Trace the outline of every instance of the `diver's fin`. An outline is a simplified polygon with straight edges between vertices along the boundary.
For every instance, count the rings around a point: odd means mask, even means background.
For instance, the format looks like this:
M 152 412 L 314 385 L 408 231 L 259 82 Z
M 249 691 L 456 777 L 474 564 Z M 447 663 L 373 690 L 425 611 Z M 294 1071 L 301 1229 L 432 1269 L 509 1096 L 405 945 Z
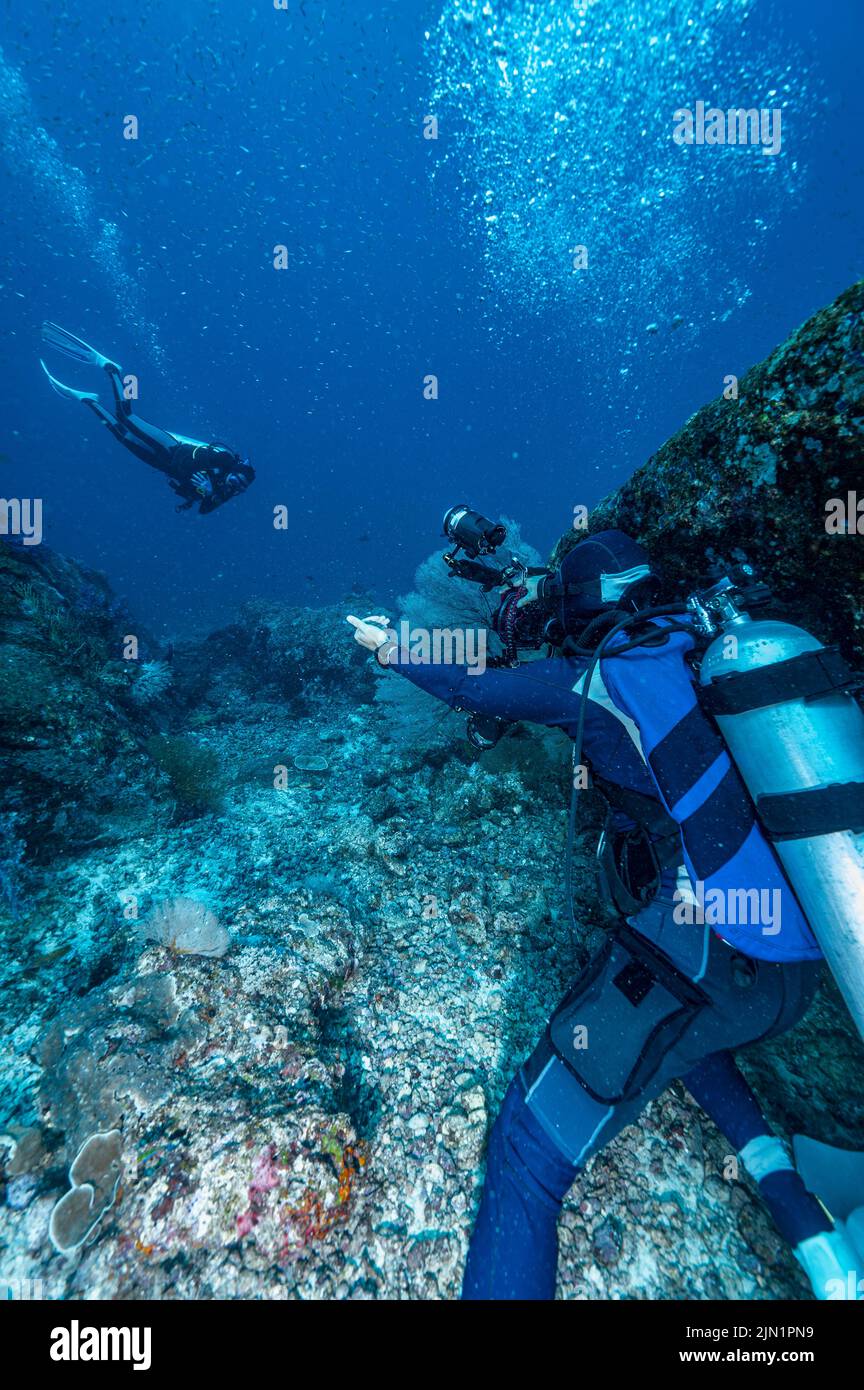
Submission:
M 44 362 L 40 358 L 40 363 L 53 389 L 59 394 L 67 398 L 85 402 L 90 401 L 99 401 L 96 393 L 80 391 L 65 385 L 52 376 Z
M 843 1301 L 858 1301 L 864 1298 L 864 1281 L 861 1277 L 861 1253 L 847 1238 L 847 1234 L 841 1222 L 835 1230 L 818 1234 L 802 1241 L 794 1250 L 795 1256 L 806 1272 L 816 1300 Z
M 794 1252 L 809 1275 L 817 1298 L 864 1300 L 864 1153 L 832 1146 L 802 1135 L 793 1137 L 793 1148 L 797 1168 L 806 1186 L 826 1207 L 835 1223 L 835 1231 L 805 1240 Z
M 53 322 L 45 321 L 42 326 L 42 336 L 44 341 L 51 346 L 78 361 L 101 368 L 118 366 L 82 340 Z
M 794 1135 L 793 1146 L 796 1166 L 807 1188 L 820 1199 L 835 1220 L 845 1220 L 855 1211 L 864 1205 L 864 1153 L 832 1146 L 803 1135 Z

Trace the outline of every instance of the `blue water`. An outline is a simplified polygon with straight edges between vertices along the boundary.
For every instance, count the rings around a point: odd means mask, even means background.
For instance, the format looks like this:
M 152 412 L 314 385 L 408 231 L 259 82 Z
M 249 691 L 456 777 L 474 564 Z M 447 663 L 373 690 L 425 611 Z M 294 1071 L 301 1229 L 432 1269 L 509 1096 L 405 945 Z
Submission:
M 264 593 L 314 605 L 363 587 L 383 598 L 408 587 L 415 564 L 435 547 L 444 509 L 461 500 L 515 517 L 541 552 L 567 527 L 575 504 L 592 504 L 640 464 L 699 407 L 862 273 L 860 6 L 857 0 L 780 0 L 539 2 L 462 0 L 288 0 L 287 10 L 241 0 L 43 6 L 24 0 L 0 14 L 0 278 L 3 316 L 0 493 L 43 498 L 46 542 L 105 572 L 157 635 L 196 630 L 228 621 L 237 601 Z M 210 517 L 177 513 L 165 480 L 123 451 L 84 409 L 52 395 L 37 363 L 44 317 L 79 333 L 140 378 L 140 414 L 173 430 L 237 443 L 259 470 L 255 488 Z M 671 139 L 673 110 L 700 101 L 783 109 L 783 150 L 773 159 L 754 149 L 678 148 Z M 58 376 L 86 389 L 95 374 L 54 356 Z M 573 272 L 569 256 L 577 244 L 589 247 L 589 270 Z M 273 530 L 273 507 L 288 507 L 288 530 Z M 423 399 L 426 374 L 439 377 L 438 400 Z M 423 139 L 423 118 L 438 116 L 438 140 Z M 138 117 L 138 140 L 123 139 L 123 118 Z M 273 270 L 275 245 L 287 246 L 288 269 Z

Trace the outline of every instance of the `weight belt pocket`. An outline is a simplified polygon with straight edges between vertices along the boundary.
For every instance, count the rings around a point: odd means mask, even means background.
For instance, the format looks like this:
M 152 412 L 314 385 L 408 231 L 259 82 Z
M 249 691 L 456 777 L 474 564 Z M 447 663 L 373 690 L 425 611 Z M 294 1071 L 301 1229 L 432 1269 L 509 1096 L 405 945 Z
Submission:
M 710 1001 L 709 997 L 633 931 L 621 927 L 586 968 L 551 1019 L 546 1033 L 551 1047 L 592 1098 L 606 1106 L 635 1098 L 647 1087 L 667 1055 Z

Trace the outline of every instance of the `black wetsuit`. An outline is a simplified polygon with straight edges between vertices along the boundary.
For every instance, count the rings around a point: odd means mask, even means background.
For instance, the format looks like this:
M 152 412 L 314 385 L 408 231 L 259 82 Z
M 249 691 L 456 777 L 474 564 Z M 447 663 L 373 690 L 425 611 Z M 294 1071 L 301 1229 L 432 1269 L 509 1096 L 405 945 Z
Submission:
M 125 396 L 119 371 L 112 364 L 106 368 L 113 390 L 116 408 L 114 415 L 98 401 L 90 400 L 86 402 L 118 440 L 139 459 L 167 476 L 174 491 L 182 500 L 177 510 L 185 510 L 198 503 L 201 515 L 211 512 L 243 490 L 227 482 L 229 475 L 236 475 L 240 464 L 239 456 L 223 444 L 179 441 L 174 435 L 144 420 L 133 412 L 131 403 Z M 192 483 L 192 479 L 196 473 L 205 473 L 212 491 L 204 493 Z M 245 464 L 247 475 L 252 472 Z

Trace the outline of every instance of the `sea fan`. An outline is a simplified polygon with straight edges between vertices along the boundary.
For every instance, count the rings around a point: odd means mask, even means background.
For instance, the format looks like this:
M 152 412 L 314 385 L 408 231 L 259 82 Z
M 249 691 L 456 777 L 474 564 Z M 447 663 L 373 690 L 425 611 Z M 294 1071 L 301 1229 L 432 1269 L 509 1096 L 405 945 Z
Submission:
M 458 624 L 464 627 L 488 629 L 491 620 L 492 604 L 479 585 L 455 578 L 443 561 L 443 551 L 438 551 L 422 562 L 415 573 L 414 590 L 399 600 L 400 616 L 408 619 L 412 626 L 431 628 Z M 522 559 L 528 567 L 540 567 L 543 562 L 538 552 L 522 539 L 519 524 L 508 518 L 501 518 L 507 533 L 507 539 L 495 557 L 507 562 L 515 555 Z
M 179 806 L 193 813 L 220 810 L 226 784 L 218 756 L 214 749 L 185 736 L 155 735 L 146 741 L 147 752 L 169 779 L 172 792 Z
M 178 897 L 160 902 L 141 928 L 145 938 L 181 954 L 190 954 L 218 958 L 224 956 L 230 944 L 230 935 L 215 915 L 203 902 L 187 897 Z
M 398 600 L 397 632 L 402 619 L 406 619 L 412 628 L 429 630 L 459 627 L 484 632 L 487 652 L 493 655 L 501 651 L 501 643 L 491 628 L 492 603 L 478 585 L 452 577 L 442 558 L 444 552 L 437 552 L 420 564 L 415 575 L 413 591 Z M 375 691 L 375 701 L 386 708 L 392 734 L 397 741 L 417 746 L 452 742 L 456 734 L 457 725 L 446 718 L 448 711 L 432 696 L 408 680 L 382 674 L 378 669 L 381 680 Z M 497 557 L 505 561 L 517 554 L 529 568 L 543 565 L 539 552 L 522 540 L 519 525 L 507 518 L 501 518 L 507 532 L 507 540 Z

